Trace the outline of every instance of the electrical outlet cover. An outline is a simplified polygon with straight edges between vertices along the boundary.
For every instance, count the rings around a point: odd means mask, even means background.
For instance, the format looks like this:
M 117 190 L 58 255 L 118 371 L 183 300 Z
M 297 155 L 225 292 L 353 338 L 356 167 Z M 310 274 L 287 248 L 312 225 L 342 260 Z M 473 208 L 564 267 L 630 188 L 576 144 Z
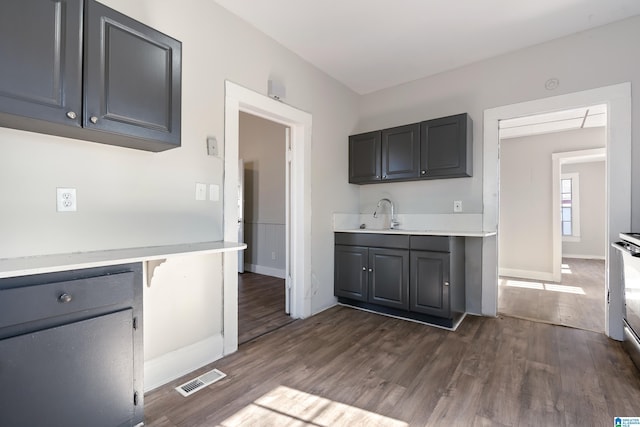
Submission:
M 462 201 L 454 201 L 454 212 L 462 212 Z
M 57 205 L 57 212 L 72 212 L 77 210 L 77 205 L 76 188 L 57 188 L 57 199 L 56 197 Z

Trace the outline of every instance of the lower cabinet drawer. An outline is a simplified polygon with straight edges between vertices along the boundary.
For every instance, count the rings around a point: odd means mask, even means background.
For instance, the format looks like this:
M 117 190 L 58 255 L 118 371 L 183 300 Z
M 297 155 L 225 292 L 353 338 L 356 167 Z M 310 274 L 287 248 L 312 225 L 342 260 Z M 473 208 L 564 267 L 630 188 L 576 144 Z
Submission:
M 57 316 L 108 306 L 126 305 L 130 306 L 134 300 L 135 272 L 123 272 L 109 275 L 65 281 L 0 290 L 0 328 Z

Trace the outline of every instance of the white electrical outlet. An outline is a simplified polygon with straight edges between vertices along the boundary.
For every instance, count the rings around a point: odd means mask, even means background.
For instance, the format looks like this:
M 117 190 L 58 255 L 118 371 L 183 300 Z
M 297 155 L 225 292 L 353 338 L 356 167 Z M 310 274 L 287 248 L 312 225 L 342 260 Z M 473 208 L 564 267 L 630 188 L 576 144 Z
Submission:
M 275 251 L 272 251 L 271 255 L 272 259 L 273 260 L 277 259 L 276 258 L 276 254 Z
M 454 201 L 454 212 L 462 212 L 462 201 Z
M 57 188 L 57 195 L 56 199 L 57 203 L 57 212 L 71 212 L 77 210 L 76 188 Z

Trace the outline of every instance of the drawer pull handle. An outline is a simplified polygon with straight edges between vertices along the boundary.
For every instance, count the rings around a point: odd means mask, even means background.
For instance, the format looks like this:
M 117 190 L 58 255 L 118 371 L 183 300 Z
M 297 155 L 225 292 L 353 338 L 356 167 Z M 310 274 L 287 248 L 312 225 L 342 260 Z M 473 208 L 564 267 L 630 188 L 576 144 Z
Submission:
M 70 294 L 64 293 L 59 296 L 58 301 L 61 303 L 67 303 L 71 302 L 73 298 L 72 297 Z

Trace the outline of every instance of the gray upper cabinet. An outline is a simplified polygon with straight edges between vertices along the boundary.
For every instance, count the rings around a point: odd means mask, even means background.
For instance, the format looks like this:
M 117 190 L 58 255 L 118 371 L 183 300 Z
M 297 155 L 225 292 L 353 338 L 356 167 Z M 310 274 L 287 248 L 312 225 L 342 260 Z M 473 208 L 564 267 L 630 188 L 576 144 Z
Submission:
M 27 128 L 31 125 L 44 122 L 56 123 L 79 128 L 81 124 L 82 98 L 82 20 L 83 0 L 5 0 L 0 3 L 0 124 L 8 127 Z
M 421 123 L 420 173 L 423 178 L 440 178 L 467 177 L 472 176 L 472 123 L 467 113 L 426 121 Z
M 419 178 L 420 145 L 420 124 L 412 124 L 383 130 L 381 133 L 382 139 L 382 179 L 386 180 Z
M 122 14 L 93 1 L 88 1 L 85 16 L 85 33 L 84 104 L 83 125 L 90 129 L 140 139 L 136 147 L 155 151 L 180 146 L 181 114 L 181 46 L 179 42 Z M 142 141 L 151 141 L 148 145 Z
M 472 122 L 467 113 L 376 131 L 349 136 L 349 183 L 364 184 L 397 181 L 467 177 L 472 176 Z
M 181 43 L 143 24 L 92 0 L 11 0 L 0 3 L 0 122 L 2 126 L 150 151 L 161 151 L 180 146 L 181 132 Z
M 349 183 L 363 183 L 375 181 L 381 179 L 381 132 L 379 131 L 349 136 Z

